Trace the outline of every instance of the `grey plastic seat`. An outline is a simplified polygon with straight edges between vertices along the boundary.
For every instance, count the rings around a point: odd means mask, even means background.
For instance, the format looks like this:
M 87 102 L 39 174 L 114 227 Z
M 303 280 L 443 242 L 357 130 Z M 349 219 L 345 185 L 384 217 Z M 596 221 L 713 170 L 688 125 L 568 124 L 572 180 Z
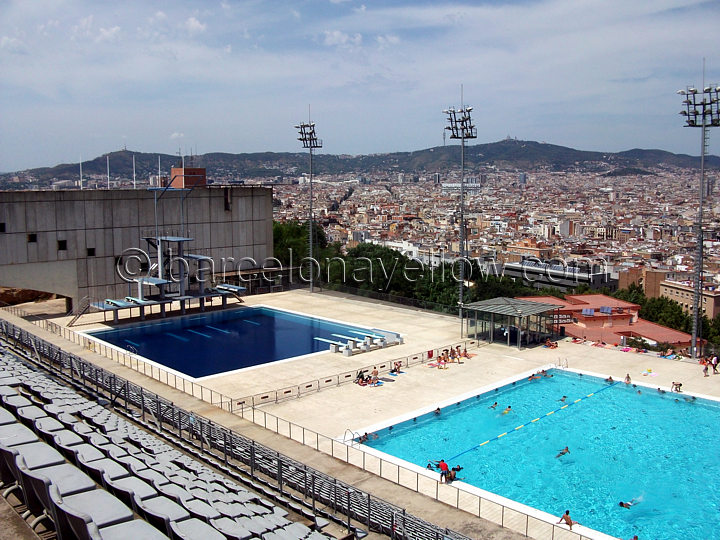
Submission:
M 134 476 L 129 476 L 122 478 L 110 479 L 107 475 L 103 475 L 103 483 L 106 487 L 110 491 L 130 507 L 134 507 L 134 498 L 145 499 L 158 496 L 158 492 L 146 482 Z
M 114 480 L 129 476 L 130 474 L 126 467 L 111 458 L 104 458 L 87 462 L 83 461 L 82 456 L 78 455 L 78 465 L 98 483 L 104 485 L 103 476 L 106 475 L 110 480 Z
M 86 539 L 91 537 L 87 531 L 87 525 L 91 520 L 99 529 L 132 520 L 133 512 L 117 498 L 103 490 L 94 490 L 63 497 L 59 493 L 56 487 L 50 483 L 49 493 L 56 515 L 56 529 L 61 539 L 72 538 Z
M 195 518 L 185 520 L 176 522 L 171 522 L 171 538 L 174 540 L 227 540 L 224 535 L 205 522 Z
M 10 456 L 13 461 L 17 455 L 22 456 L 27 467 L 31 470 L 65 463 L 64 457 L 53 447 L 41 441 L 36 441 L 28 444 L 11 447 L 0 451 L 5 455 Z
M 93 481 L 70 464 L 64 463 L 60 465 L 39 469 L 32 471 L 28 469 L 22 456 L 16 456 L 16 463 L 23 491 L 25 503 L 29 512 L 36 517 L 30 524 L 33 529 L 44 519 L 50 519 L 54 523 L 56 518 L 49 494 L 49 486 L 53 483 L 59 494 L 70 495 L 96 489 Z
M 0 426 L 0 444 L 8 447 L 20 445 L 38 441 L 39 437 L 34 432 L 24 425 L 18 422 L 17 423 Z
M 33 405 L 33 403 L 27 398 L 16 393 L 15 395 L 2 396 L 1 398 L 5 408 L 11 412 L 15 414 L 18 408 Z
M 14 388 L 10 386 L 3 384 L 3 380 L 1 378 L 0 380 L 0 398 L 7 396 L 17 395 L 17 390 Z
M 222 517 L 211 521 L 211 525 L 225 536 L 229 540 L 248 540 L 256 537 L 253 533 L 243 527 L 233 520 L 228 517 Z
M 273 524 L 260 516 L 254 516 L 252 517 L 240 517 L 235 520 L 239 525 L 257 535 L 262 535 L 273 530 Z
M 141 540 L 158 540 L 167 539 L 168 537 L 150 524 L 141 520 L 130 521 L 98 529 L 94 523 L 88 524 L 88 529 L 91 534 L 90 538 L 95 538 L 96 530 L 98 534 L 97 538 L 104 540 L 128 540 L 132 539 Z
M 177 502 L 181 502 L 184 500 L 188 500 L 193 498 L 193 495 L 186 490 L 181 486 L 174 483 L 170 483 L 158 487 L 158 491 L 164 495 L 172 499 Z
M 193 499 L 182 500 L 181 503 L 194 517 L 202 520 L 208 522 L 212 519 L 220 518 L 221 516 L 217 510 L 207 503 L 194 497 Z
M 244 504 L 240 502 L 230 503 L 219 501 L 213 502 L 213 507 L 219 511 L 224 516 L 232 519 L 243 516 L 250 517 L 254 514 L 252 511 L 246 508 Z
M 55 433 L 66 428 L 59 420 L 51 416 L 45 416 L 35 420 L 34 425 L 37 433 L 48 442 L 52 440 Z
M 171 522 L 181 521 L 191 518 L 190 513 L 180 505 L 171 499 L 163 496 L 159 496 L 142 500 L 135 497 L 134 505 L 137 513 L 150 523 L 160 530 L 164 530 L 166 534 L 171 535 Z
M 30 406 L 18 408 L 16 412 L 17 418 L 23 423 L 29 427 L 35 428 L 35 420 L 48 416 L 44 410 L 40 407 L 35 405 Z
M 15 423 L 18 421 L 13 414 L 4 408 L 0 408 L 0 426 Z

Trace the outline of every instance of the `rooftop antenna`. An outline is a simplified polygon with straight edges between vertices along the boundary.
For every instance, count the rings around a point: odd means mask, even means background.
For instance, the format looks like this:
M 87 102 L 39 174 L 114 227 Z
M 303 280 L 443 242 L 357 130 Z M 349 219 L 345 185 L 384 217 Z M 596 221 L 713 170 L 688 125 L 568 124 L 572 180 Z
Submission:
M 82 161 L 82 157 L 80 154 L 80 161 L 79 165 L 80 173 L 80 190 L 84 189 L 83 188 L 83 178 Z
M 135 160 L 135 156 L 133 153 L 133 188 L 136 189 L 136 171 Z
M 107 189 L 110 189 L 110 179 L 109 160 L 109 153 L 106 157 L 107 171 Z

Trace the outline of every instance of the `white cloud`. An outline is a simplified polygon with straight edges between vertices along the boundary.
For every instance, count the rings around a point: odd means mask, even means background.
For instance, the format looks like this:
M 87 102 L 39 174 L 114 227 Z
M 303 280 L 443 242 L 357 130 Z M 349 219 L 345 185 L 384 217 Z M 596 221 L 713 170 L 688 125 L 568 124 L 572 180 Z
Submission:
M 85 17 L 80 20 L 79 24 L 72 27 L 72 38 L 79 37 L 86 37 L 90 36 L 93 24 L 93 14 Z
M 362 35 L 358 33 L 351 35 L 338 30 L 324 31 L 324 44 L 328 46 L 350 47 L 362 45 Z
M 151 16 L 149 20 L 151 23 L 163 21 L 167 19 L 167 15 L 162 11 L 158 10 L 153 16 Z
M 49 30 L 59 27 L 59 20 L 55 19 L 51 19 L 46 22 L 38 26 L 38 32 L 44 35 L 49 35 Z
M 401 42 L 399 37 L 395 35 L 380 35 L 376 37 L 377 44 L 383 47 L 392 45 L 396 45 Z
M 99 43 L 102 42 L 115 41 L 117 38 L 120 31 L 120 26 L 115 26 L 108 29 L 104 28 L 100 28 L 99 33 L 95 39 L 95 41 Z
M 18 39 L 13 37 L 3 36 L 0 40 L 0 50 L 5 50 L 13 54 L 27 54 L 27 49 L 25 45 L 22 41 Z
M 186 30 L 192 35 L 198 34 L 204 32 L 208 26 L 205 24 L 200 22 L 197 18 L 193 17 L 189 17 L 184 24 Z
M 170 139 L 173 140 L 175 140 L 180 139 L 184 137 L 184 133 L 178 132 L 174 132 L 170 135 Z

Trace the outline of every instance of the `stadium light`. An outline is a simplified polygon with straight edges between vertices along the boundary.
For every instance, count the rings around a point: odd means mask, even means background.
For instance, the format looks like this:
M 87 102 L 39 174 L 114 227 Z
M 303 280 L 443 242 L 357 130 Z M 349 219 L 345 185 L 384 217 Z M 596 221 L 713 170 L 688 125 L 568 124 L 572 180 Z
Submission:
M 705 176 L 705 156 L 707 148 L 707 128 L 720 126 L 720 112 L 718 108 L 719 100 L 720 86 L 703 84 L 702 92 L 691 85 L 676 93 L 686 98 L 681 102 L 685 107 L 679 114 L 684 117 L 686 127 L 697 127 L 702 128 L 701 137 L 701 176 L 699 190 L 699 204 L 697 224 L 697 249 L 695 265 L 692 332 L 691 356 L 695 360 L 698 356 L 697 349 L 699 337 L 701 340 L 700 309 L 702 290 L 702 271 L 704 255 L 703 250 L 703 206 L 706 193 Z M 709 196 L 712 190 L 707 185 L 707 193 Z
M 308 108 L 308 122 L 299 124 L 294 127 L 299 131 L 298 140 L 302 142 L 304 148 L 309 149 L 309 203 L 308 222 L 309 234 L 308 232 L 309 248 L 310 278 L 310 292 L 313 293 L 314 277 L 313 246 L 314 241 L 313 228 L 313 209 L 312 205 L 313 201 L 313 150 L 322 147 L 322 140 L 317 138 L 315 130 L 315 124 L 310 121 L 310 112 Z
M 475 139 L 477 136 L 476 128 L 472 123 L 470 112 L 474 109 L 463 104 L 463 88 L 461 84 L 461 105 L 459 109 L 451 107 L 443 111 L 447 115 L 449 124 L 445 129 L 450 131 L 450 139 L 461 139 L 461 168 L 460 191 L 460 248 L 461 256 L 459 290 L 459 313 L 461 325 L 461 338 L 463 333 L 464 276 L 465 259 L 467 255 L 465 222 L 464 213 L 464 198 L 465 194 L 464 185 L 464 151 L 466 139 Z

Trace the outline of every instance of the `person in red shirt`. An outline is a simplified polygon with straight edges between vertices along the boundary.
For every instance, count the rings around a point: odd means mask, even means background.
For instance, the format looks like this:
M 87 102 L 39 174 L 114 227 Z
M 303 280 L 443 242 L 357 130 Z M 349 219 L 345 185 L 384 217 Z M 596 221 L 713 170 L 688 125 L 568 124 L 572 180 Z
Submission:
M 449 471 L 449 467 L 447 463 L 442 459 L 435 463 L 440 472 L 440 483 L 447 483 L 447 478 Z

